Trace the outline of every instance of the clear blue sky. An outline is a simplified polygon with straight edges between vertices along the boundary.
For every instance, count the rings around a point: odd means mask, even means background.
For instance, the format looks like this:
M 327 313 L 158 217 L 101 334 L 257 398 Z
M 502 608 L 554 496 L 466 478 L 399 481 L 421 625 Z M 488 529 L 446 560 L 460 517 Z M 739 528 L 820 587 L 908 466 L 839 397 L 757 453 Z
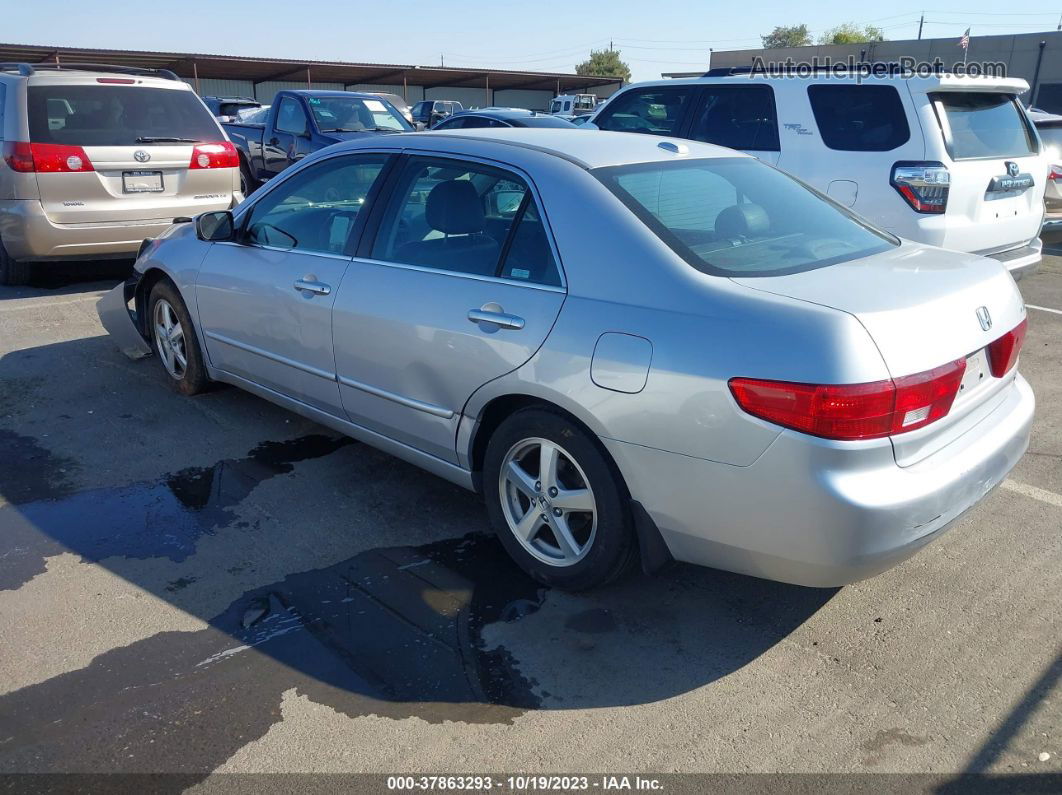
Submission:
M 594 48 L 607 47 L 611 39 L 630 65 L 635 80 L 658 77 L 661 72 L 703 68 L 709 49 L 736 49 L 759 46 L 759 36 L 779 24 L 807 24 L 815 35 L 843 21 L 882 26 L 888 39 L 915 38 L 922 9 L 919 5 L 838 5 L 836 10 L 784 0 L 759 0 L 755 2 L 698 3 L 687 0 L 584 0 L 580 3 L 551 0 L 455 0 L 397 0 L 369 3 L 309 0 L 230 0 L 136 3 L 113 0 L 5 0 L 0 40 L 11 43 L 118 48 L 407 64 L 438 64 L 442 55 L 447 65 L 568 72 Z M 1008 13 L 997 0 L 937 1 L 945 10 L 926 10 L 925 37 L 959 37 L 968 26 L 972 36 L 1057 29 L 1062 5 L 1050 9 L 1046 3 L 1019 3 Z

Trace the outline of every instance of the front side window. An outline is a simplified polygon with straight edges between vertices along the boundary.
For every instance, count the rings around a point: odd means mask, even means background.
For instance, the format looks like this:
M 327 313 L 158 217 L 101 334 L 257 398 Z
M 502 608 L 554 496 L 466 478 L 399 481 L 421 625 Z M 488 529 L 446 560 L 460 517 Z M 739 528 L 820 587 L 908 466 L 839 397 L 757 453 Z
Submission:
M 389 103 L 381 99 L 365 99 L 356 97 L 334 96 L 310 96 L 307 102 L 318 128 L 322 132 L 356 132 L 370 130 L 407 131 L 413 129 L 403 116 Z
M 348 251 L 348 241 L 358 220 L 366 210 L 369 195 L 386 162 L 386 155 L 366 154 L 332 158 L 307 168 L 281 183 L 253 206 L 244 233 L 245 243 L 310 252 L 342 255 Z
M 308 131 L 306 115 L 297 100 L 289 97 L 282 100 L 277 114 L 276 129 L 279 131 L 296 135 L 304 135 Z
M 828 148 L 843 151 L 889 151 L 907 142 L 911 136 L 905 110 L 896 88 L 890 85 L 822 85 L 808 86 L 808 96 L 816 123 L 823 141 Z
M 415 157 L 409 160 L 399 177 L 393 197 L 382 221 L 371 255 L 373 259 L 474 275 L 499 277 L 547 285 L 560 285 L 560 275 L 539 210 L 527 185 L 520 177 L 507 171 L 483 165 L 453 160 Z
M 762 151 L 779 151 L 778 129 L 772 88 L 765 85 L 741 86 L 724 86 L 708 85 L 704 89 L 700 108 L 689 135 L 692 139 L 739 150 Z
M 601 168 L 592 171 L 633 213 L 678 254 L 700 271 L 727 276 L 772 276 L 812 269 L 868 256 L 898 245 L 899 241 L 831 203 L 805 185 L 756 159 L 734 157 L 651 163 Z
M 131 85 L 71 84 L 30 86 L 27 90 L 30 142 L 91 146 L 129 146 L 151 144 L 153 138 L 186 139 L 191 142 L 216 142 L 223 138 L 213 116 L 192 91 Z
M 1015 95 L 1002 93 L 962 92 L 936 92 L 929 95 L 951 156 L 954 160 L 986 158 L 1021 157 L 1038 153 L 1038 146 L 1029 122 L 1018 107 Z
M 678 133 L 690 94 L 690 90 L 683 88 L 648 88 L 639 90 L 630 90 L 614 98 L 605 108 L 597 125 L 601 130 L 636 132 L 663 135 Z

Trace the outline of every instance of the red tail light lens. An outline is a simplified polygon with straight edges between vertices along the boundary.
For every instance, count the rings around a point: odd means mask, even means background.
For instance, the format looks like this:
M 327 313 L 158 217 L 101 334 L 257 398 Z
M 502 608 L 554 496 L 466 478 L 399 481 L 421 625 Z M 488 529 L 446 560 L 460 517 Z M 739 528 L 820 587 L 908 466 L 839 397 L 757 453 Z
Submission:
M 987 349 L 991 372 L 994 377 L 1000 378 L 1007 374 L 1016 363 L 1027 332 L 1027 319 L 1023 319 L 1019 325 L 990 344 Z
M 729 386 L 739 406 L 753 416 L 812 435 L 830 439 L 851 440 L 880 438 L 921 428 L 947 415 L 957 394 L 967 363 L 962 359 L 920 374 L 891 380 L 849 385 L 821 385 L 743 378 L 731 378 Z
M 199 144 L 194 147 L 189 169 L 239 168 L 239 160 L 236 148 L 231 142 L 225 141 L 224 142 Z
M 927 214 L 939 214 L 945 212 L 950 188 L 950 171 L 940 162 L 898 162 L 893 167 L 890 183 L 916 212 Z
M 1052 181 L 1062 179 L 1062 168 L 1056 165 L 1053 165 L 1049 167 L 1048 179 Z
M 61 173 L 90 172 L 95 171 L 92 164 L 82 147 L 65 145 L 39 143 L 9 142 L 4 145 L 4 161 L 15 171 L 23 173 Z

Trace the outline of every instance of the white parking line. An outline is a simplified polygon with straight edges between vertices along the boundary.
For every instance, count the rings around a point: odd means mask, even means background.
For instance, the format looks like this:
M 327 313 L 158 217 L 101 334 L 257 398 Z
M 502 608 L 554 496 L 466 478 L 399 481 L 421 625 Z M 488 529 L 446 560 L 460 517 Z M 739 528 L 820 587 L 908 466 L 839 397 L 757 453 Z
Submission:
M 1062 508 L 1062 495 L 1033 486 L 1008 479 L 1001 484 L 1003 488 L 1051 505 Z
M 37 296 L 21 299 L 11 299 L 20 302 L 8 306 L 5 302 L 0 302 L 0 312 L 25 310 L 26 309 L 39 309 L 43 307 L 48 307 L 69 305 L 91 301 L 97 301 L 102 297 L 103 293 L 83 296 L 66 300 L 37 300 L 43 296 Z
M 1062 315 L 1062 310 L 1026 304 L 1026 307 L 1055 314 Z

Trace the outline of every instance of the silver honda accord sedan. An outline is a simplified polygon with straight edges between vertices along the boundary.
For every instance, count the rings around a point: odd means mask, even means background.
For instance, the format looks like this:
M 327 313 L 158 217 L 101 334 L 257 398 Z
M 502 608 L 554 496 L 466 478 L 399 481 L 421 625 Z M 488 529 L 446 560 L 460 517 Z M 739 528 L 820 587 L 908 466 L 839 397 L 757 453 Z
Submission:
M 276 178 L 233 212 L 208 212 L 143 245 L 132 278 L 99 302 L 103 323 L 131 356 L 153 352 L 177 391 L 191 396 L 215 381 L 231 383 L 483 494 L 492 526 L 517 563 L 543 583 L 576 590 L 602 585 L 639 562 L 648 572 L 673 559 L 801 584 L 832 587 L 875 574 L 914 554 L 1000 483 L 1027 449 L 1035 398 L 1016 366 L 1026 327 L 1025 307 L 1012 279 L 997 261 L 898 240 L 767 164 L 727 149 L 648 136 L 552 129 L 489 129 L 373 138 L 329 147 Z

